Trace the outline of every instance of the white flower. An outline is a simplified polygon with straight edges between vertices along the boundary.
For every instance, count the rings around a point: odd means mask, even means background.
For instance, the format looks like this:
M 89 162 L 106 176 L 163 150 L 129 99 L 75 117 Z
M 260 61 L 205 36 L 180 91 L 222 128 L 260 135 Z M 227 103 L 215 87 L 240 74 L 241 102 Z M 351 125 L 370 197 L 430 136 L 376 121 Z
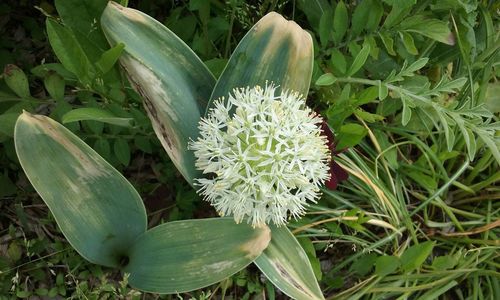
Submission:
M 267 85 L 264 89 L 260 87 L 235 89 L 226 102 L 223 98 L 216 100 L 207 117 L 200 120 L 200 137 L 188 145 L 197 158 L 196 167 L 209 177 L 197 179 L 196 184 L 200 187 L 199 191 L 216 209 L 222 215 L 232 215 L 237 223 L 245 219 L 255 227 L 271 221 L 278 226 L 284 225 L 289 217 L 297 218 L 304 214 L 308 201 L 315 202 L 319 195 L 319 186 L 329 179 L 329 168 L 330 154 L 325 137 L 318 126 L 322 121 L 320 117 L 305 105 L 305 100 L 296 93 L 285 91 L 277 95 L 274 85 Z

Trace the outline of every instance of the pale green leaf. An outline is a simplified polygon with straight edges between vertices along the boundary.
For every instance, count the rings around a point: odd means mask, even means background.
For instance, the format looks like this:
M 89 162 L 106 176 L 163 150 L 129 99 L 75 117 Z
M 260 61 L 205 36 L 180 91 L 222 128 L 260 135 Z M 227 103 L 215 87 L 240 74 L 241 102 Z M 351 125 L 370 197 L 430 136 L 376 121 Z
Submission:
M 271 282 L 283 292 L 294 299 L 301 300 L 325 299 L 324 298 L 320 289 L 308 258 L 306 254 L 291 232 L 284 226 L 282 227 L 270 226 L 272 237 L 270 244 L 264 251 L 255 261 L 255 263 Z
M 149 292 L 173 294 L 195 290 L 218 282 L 230 276 L 244 268 L 260 255 L 267 246 L 271 238 L 269 227 L 253 228 L 246 224 L 235 224 L 233 218 L 215 218 L 213 219 L 200 219 L 171 222 L 160 225 L 148 231 L 140 237 L 136 241 L 129 251 L 129 264 L 124 268 L 125 272 L 130 273 L 129 282 L 133 287 Z
M 125 254 L 137 238 L 146 231 L 146 212 L 140 196 L 130 183 L 116 170 L 85 143 L 63 126 L 47 117 L 38 115 L 32 115 L 25 112 L 18 119 L 15 129 L 15 146 L 20 163 L 30 182 L 49 208 L 66 239 L 82 256 L 91 262 L 108 266 L 119 266 Z
M 188 150 L 188 142 L 198 136 L 198 123 L 205 110 L 215 82 L 214 77 L 203 63 L 184 42 L 159 22 L 148 16 L 134 9 L 125 8 L 114 2 L 109 2 L 101 18 L 101 25 L 107 38 L 111 45 L 122 43 L 126 45 L 120 58 L 120 62 L 135 90 L 142 96 L 147 113 L 151 120 L 156 134 L 169 155 L 172 161 L 187 181 L 192 185 L 194 178 L 201 178 L 201 172 L 195 169 L 195 158 L 193 152 Z
M 311 35 L 294 22 L 285 20 L 281 15 L 271 12 L 265 16 L 254 25 L 240 42 L 233 53 L 224 71 L 220 77 L 210 98 L 212 102 L 221 97 L 226 97 L 232 92 L 234 88 L 251 87 L 258 85 L 263 86 L 272 82 L 278 87 L 278 93 L 282 90 L 292 90 L 304 96 L 308 94 L 313 67 L 313 47 Z

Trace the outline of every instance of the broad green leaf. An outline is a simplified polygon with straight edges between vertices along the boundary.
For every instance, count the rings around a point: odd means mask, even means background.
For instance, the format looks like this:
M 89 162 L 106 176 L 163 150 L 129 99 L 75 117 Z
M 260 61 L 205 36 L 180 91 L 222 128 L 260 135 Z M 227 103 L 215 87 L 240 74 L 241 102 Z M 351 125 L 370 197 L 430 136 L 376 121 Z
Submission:
M 347 30 L 349 24 L 348 23 L 348 14 L 347 9 L 343 1 L 341 1 L 336 5 L 333 21 L 333 28 L 334 30 L 333 35 L 333 39 L 336 44 L 339 44 L 342 40 Z
M 386 256 L 381 256 L 376 259 L 375 262 L 375 274 L 382 277 L 388 275 L 392 273 L 398 269 L 400 265 L 398 257 L 384 255 Z
M 364 44 L 363 47 L 356 56 L 352 64 L 348 70 L 347 72 L 347 76 L 351 76 L 353 75 L 361 69 L 365 63 L 370 53 L 370 45 L 368 44 Z
M 3 77 L 7 85 L 14 93 L 20 97 L 24 97 L 25 98 L 30 97 L 30 93 L 28 79 L 24 71 L 15 65 L 9 64 L 4 67 Z
M 340 130 L 336 139 L 338 139 L 337 149 L 341 149 L 351 147 L 356 145 L 365 137 L 368 132 L 366 128 L 360 125 L 352 123 L 350 123 L 341 126 Z
M 283 292 L 294 299 L 303 300 L 324 299 L 308 258 L 306 254 L 292 233 L 284 226 L 282 227 L 270 226 L 272 237 L 271 242 L 261 255 L 254 262 L 270 281 Z
M 254 25 L 240 42 L 233 53 L 224 71 L 220 77 L 210 98 L 212 102 L 221 97 L 227 97 L 235 88 L 259 86 L 264 86 L 268 83 L 272 82 L 282 90 L 293 90 L 306 97 L 308 93 L 313 67 L 313 48 L 311 36 L 293 21 L 287 21 L 279 14 L 272 12 L 265 16 Z
M 77 76 L 79 80 L 86 84 L 90 84 L 94 71 L 86 54 L 73 33 L 67 28 L 61 25 L 53 19 L 48 18 L 46 22 L 47 36 L 48 34 L 49 41 L 57 57 L 65 68 Z
M 422 243 L 412 246 L 405 250 L 405 252 L 401 255 L 400 260 L 403 271 L 407 272 L 412 271 L 419 268 L 431 253 L 435 243 L 431 241 L 427 241 Z
M 337 81 L 336 77 L 330 73 L 327 73 L 322 75 L 316 80 L 315 85 L 320 86 L 327 86 L 331 85 Z
M 109 111 L 99 108 L 86 107 L 88 108 L 80 108 L 72 110 L 65 114 L 62 118 L 62 123 L 67 123 L 85 120 L 90 120 L 102 122 L 126 127 L 130 127 L 133 120 L 132 118 L 126 118 L 118 117 Z
M 79 138 L 63 126 L 47 117 L 24 112 L 18 119 L 15 129 L 15 146 L 20 163 L 32 185 L 47 205 L 64 235 L 72 246 L 85 258 L 91 262 L 107 266 L 119 266 L 123 257 L 137 237 L 146 232 L 146 212 L 140 196 L 130 183 L 116 170 Z
M 174 294 L 198 289 L 218 282 L 241 270 L 258 257 L 267 246 L 271 238 L 269 228 L 265 227 L 254 229 L 246 224 L 235 224 L 233 218 L 214 218 L 169 222 L 158 226 L 148 231 L 136 240 L 129 252 L 129 264 L 124 268 L 125 272 L 130 273 L 129 282 L 133 287 L 150 292 Z
M 121 64 L 134 88 L 143 97 L 144 105 L 153 125 L 156 134 L 175 165 L 189 183 L 192 184 L 194 179 L 200 177 L 201 172 L 195 169 L 195 158 L 193 152 L 187 150 L 190 139 L 195 139 L 198 135 L 198 123 L 201 116 L 205 111 L 209 97 L 215 83 L 214 77 L 199 58 L 192 51 L 186 44 L 164 26 L 152 18 L 136 10 L 123 7 L 110 1 L 101 18 L 101 24 L 107 38 L 111 45 L 122 43 L 126 45 L 120 60 Z

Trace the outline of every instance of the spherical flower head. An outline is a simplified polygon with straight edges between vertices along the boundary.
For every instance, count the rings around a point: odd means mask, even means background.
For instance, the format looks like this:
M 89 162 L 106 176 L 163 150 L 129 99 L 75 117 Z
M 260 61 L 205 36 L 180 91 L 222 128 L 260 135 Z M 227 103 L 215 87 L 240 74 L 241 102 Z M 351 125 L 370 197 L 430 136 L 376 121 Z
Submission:
M 235 89 L 226 101 L 222 98 L 214 102 L 214 107 L 209 111 L 208 116 L 200 121 L 200 137 L 189 146 L 197 158 L 195 166 L 208 176 L 196 180 L 196 185 L 200 186 L 199 192 L 210 202 L 221 215 L 232 215 L 238 224 L 245 219 L 255 227 L 271 222 L 279 226 L 285 224 L 290 217 L 297 218 L 304 214 L 308 202 L 316 202 L 320 195 L 319 188 L 329 177 L 329 167 L 330 155 L 326 137 L 321 134 L 321 130 L 318 126 L 323 120 L 306 105 L 305 101 L 298 93 L 285 91 L 277 94 L 275 86 L 271 84 L 263 88 L 259 87 Z

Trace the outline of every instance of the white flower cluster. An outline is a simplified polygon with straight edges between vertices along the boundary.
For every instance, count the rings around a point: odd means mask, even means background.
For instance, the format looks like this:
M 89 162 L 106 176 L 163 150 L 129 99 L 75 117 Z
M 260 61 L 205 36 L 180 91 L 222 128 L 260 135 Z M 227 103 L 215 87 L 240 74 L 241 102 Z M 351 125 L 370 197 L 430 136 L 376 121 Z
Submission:
M 196 165 L 208 178 L 197 179 L 196 184 L 200 186 L 199 192 L 212 204 L 221 215 L 232 215 L 237 223 L 245 219 L 255 227 L 271 221 L 278 226 L 286 224 L 289 217 L 296 218 L 303 215 L 308 201 L 315 202 L 319 195 L 319 186 L 329 179 L 329 168 L 330 154 L 325 137 L 318 126 L 322 121 L 320 117 L 305 105 L 305 100 L 296 93 L 285 91 L 275 96 L 276 86 L 267 85 L 264 89 L 259 86 L 253 88 L 235 89 L 226 102 L 222 99 L 216 100 L 207 117 L 199 121 L 200 137 L 189 146 L 197 158 Z

